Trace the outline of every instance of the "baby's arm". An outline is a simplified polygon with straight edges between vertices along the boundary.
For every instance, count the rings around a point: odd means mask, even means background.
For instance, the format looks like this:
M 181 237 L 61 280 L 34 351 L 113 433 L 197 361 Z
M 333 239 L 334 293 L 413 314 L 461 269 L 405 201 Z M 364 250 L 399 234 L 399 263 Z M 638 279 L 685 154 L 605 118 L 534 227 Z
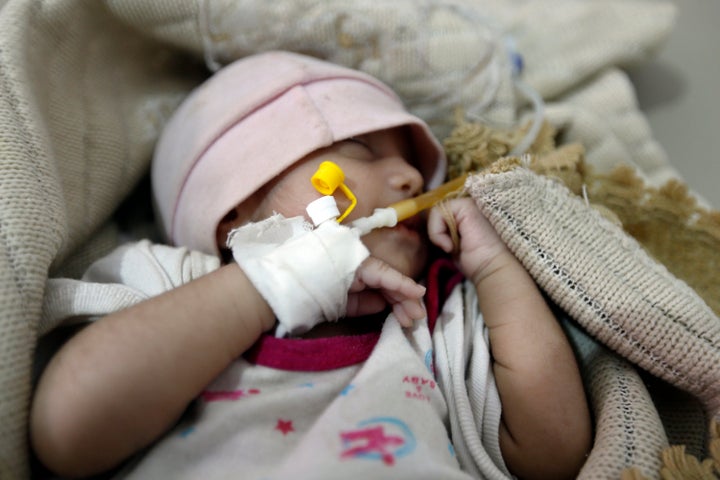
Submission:
M 31 415 L 31 436 L 34 449 L 43 463 L 57 473 L 67 476 L 84 476 L 107 470 L 154 441 L 173 425 L 194 398 L 226 367 L 253 344 L 261 334 L 275 326 L 274 314 L 237 264 L 231 264 L 178 288 L 92 323 L 65 344 L 44 371 L 36 390 Z M 389 302 L 408 318 L 420 318 L 425 314 L 419 302 L 425 289 L 371 256 L 358 269 L 347 311 L 348 316 L 359 316 L 383 310 Z
M 93 322 L 69 341 L 54 357 L 42 375 L 35 394 L 31 415 L 31 434 L 34 448 L 40 459 L 57 473 L 70 476 L 82 476 L 105 470 L 152 442 L 174 423 L 189 404 L 206 385 L 275 322 L 272 312 L 237 265 L 229 265 L 169 292 Z
M 489 331 L 494 373 L 503 408 L 500 432 L 500 444 L 504 459 L 513 474 L 521 478 L 574 478 L 582 465 L 591 443 L 591 422 L 580 374 L 571 348 L 563 332 L 529 274 L 509 250 L 472 200 L 467 198 L 449 202 L 449 209 L 453 214 L 460 236 L 460 247 L 457 259 L 461 270 L 476 286 L 480 308 Z M 439 209 L 433 209 L 429 221 L 429 233 L 432 241 L 448 253 L 454 247 Z

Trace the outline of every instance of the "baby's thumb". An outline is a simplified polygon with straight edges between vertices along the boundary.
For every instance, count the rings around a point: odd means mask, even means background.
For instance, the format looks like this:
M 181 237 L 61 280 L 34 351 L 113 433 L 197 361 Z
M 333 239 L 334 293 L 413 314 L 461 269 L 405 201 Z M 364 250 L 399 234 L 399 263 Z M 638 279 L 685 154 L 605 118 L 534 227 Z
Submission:
M 447 213 L 443 213 L 440 207 L 436 206 L 429 211 L 427 226 L 428 236 L 431 242 L 447 253 L 451 253 L 454 248 L 454 244 L 447 221 L 445 217 Z

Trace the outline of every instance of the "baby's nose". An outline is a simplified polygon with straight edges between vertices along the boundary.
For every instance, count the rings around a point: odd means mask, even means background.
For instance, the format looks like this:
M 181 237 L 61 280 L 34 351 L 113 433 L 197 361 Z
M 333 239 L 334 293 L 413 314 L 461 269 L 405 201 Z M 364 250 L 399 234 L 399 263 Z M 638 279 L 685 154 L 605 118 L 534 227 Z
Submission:
M 408 196 L 414 196 L 422 192 L 424 181 L 420 172 L 410 164 L 405 163 L 389 176 L 389 183 L 392 188 L 401 191 Z

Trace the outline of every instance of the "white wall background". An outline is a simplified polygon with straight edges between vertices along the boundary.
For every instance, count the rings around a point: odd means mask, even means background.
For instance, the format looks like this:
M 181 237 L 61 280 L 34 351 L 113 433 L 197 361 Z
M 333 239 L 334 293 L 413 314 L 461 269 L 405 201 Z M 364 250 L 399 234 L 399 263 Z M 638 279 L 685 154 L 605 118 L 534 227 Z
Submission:
M 629 73 L 636 86 L 641 109 L 646 113 L 655 137 L 665 149 L 672 164 L 678 169 L 692 189 L 704 198 L 715 209 L 720 209 L 720 27 L 720 0 L 677 0 L 678 14 L 676 27 L 667 44 L 662 47 L 656 59 L 645 65 L 630 69 Z

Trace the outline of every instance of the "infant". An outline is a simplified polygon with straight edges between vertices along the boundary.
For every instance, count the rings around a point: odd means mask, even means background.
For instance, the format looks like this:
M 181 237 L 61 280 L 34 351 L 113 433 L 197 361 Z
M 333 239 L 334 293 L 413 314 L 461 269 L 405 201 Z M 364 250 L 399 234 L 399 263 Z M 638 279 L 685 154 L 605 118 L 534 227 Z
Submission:
M 169 246 L 140 242 L 126 245 L 91 267 L 78 290 L 84 305 L 108 305 L 86 286 L 101 282 L 129 301 L 93 311 L 89 323 L 56 353 L 38 381 L 31 416 L 31 441 L 40 461 L 61 475 L 84 476 L 115 469 L 118 478 L 395 478 L 570 478 L 577 474 L 591 445 L 591 423 L 581 379 L 570 345 L 532 279 L 470 198 L 450 200 L 439 210 L 361 235 L 351 221 L 441 184 L 445 171 L 444 153 L 424 122 L 406 111 L 393 91 L 371 76 L 297 53 L 269 52 L 239 60 L 217 72 L 181 105 L 159 140 L 152 169 L 155 206 Z M 346 219 L 310 227 L 305 208 L 321 196 L 309 181 L 321 163 L 328 159 L 343 169 L 346 185 L 359 201 Z M 460 237 L 456 249 L 444 215 L 450 215 Z M 334 195 L 340 212 L 347 210 L 350 200 L 340 192 Z

